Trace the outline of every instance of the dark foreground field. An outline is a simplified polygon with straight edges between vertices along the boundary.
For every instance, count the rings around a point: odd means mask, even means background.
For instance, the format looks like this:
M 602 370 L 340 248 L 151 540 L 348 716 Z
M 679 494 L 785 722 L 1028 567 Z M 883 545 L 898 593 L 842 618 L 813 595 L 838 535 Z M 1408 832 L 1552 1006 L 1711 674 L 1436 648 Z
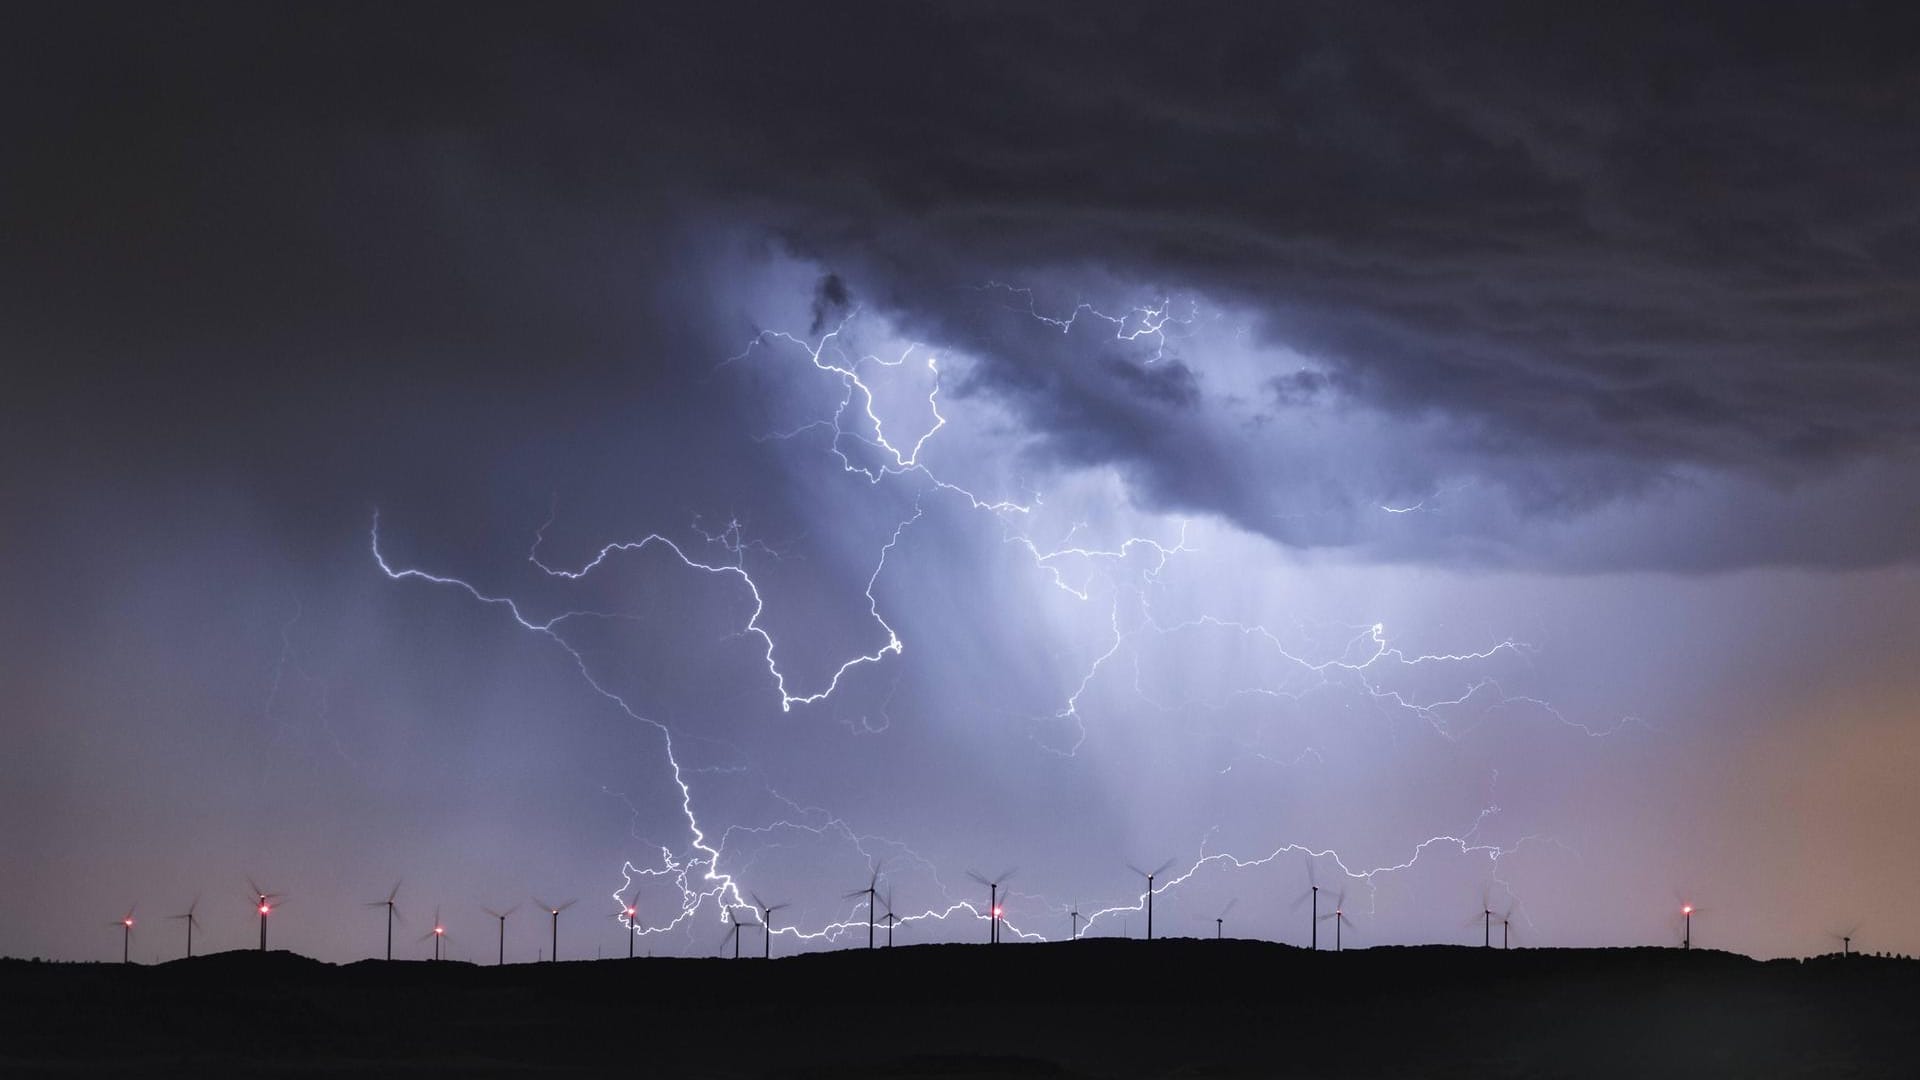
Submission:
M 1920 963 L 1865 958 L 1762 962 L 1710 951 L 1391 948 L 1331 954 L 1254 942 L 1095 941 L 1043 946 L 939 946 L 831 953 L 772 961 L 642 959 L 496 967 L 408 962 L 327 965 L 285 953 L 234 952 L 151 967 L 0 962 L 0 1075 L 132 1073 L 337 1075 L 528 1075 L 880 1077 L 1359 1076 L 1903 1076 L 1920 1076 Z

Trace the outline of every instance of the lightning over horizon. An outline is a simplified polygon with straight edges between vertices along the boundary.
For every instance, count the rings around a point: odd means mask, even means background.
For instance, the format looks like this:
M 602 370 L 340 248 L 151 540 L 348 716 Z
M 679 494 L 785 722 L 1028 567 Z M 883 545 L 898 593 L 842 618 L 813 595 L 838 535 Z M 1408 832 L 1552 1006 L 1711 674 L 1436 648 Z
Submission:
M 790 955 L 880 947 L 1190 937 L 1357 949 L 1416 944 L 1730 948 L 1765 960 L 1864 947 L 1920 953 L 1920 722 L 1920 382 L 1913 216 L 1915 86 L 1899 9 L 1555 11 L 1281 3 L 1196 12 L 986 4 L 589 8 L 531 15 L 424 0 L 394 9 L 39 6 L 1 44 L 11 142 L 0 250 L 0 496 L 0 875 L 14 885 L 0 955 L 141 963 L 191 931 L 196 954 L 263 950 L 255 881 L 280 891 L 264 948 L 341 962 L 426 952 L 462 961 Z
M 767 603 L 745 560 L 750 549 L 778 564 L 779 552 L 745 536 L 737 515 L 717 534 L 693 527 L 703 542 L 726 550 L 732 561 L 710 563 L 697 560 L 682 545 L 659 533 L 604 544 L 573 568 L 553 565 L 539 555 L 554 514 L 537 528 L 526 560 L 550 578 L 576 584 L 621 556 L 663 547 L 685 569 L 733 580 L 751 598 L 751 612 L 738 632 L 759 640 L 768 680 L 782 713 L 828 701 L 851 671 L 904 653 L 906 645 L 883 613 L 874 591 L 891 554 L 926 513 L 921 500 L 948 494 L 999 520 L 1003 542 L 1022 550 L 1049 584 L 1082 602 L 1092 601 L 1096 579 L 1110 591 L 1108 618 L 1113 634 L 1110 646 L 1090 659 L 1050 719 L 1075 725 L 1072 744 L 1058 748 L 1033 735 L 1039 749 L 1071 759 L 1089 737 L 1079 702 L 1110 659 L 1141 632 L 1166 637 L 1201 628 L 1227 630 L 1258 641 L 1288 665 L 1326 686 L 1330 671 L 1354 678 L 1363 695 L 1422 719 L 1442 738 L 1454 738 L 1440 716 L 1491 687 L 1495 709 L 1522 702 L 1590 736 L 1612 734 L 1568 719 L 1544 700 L 1505 693 L 1491 677 L 1473 681 L 1455 698 L 1421 702 L 1368 680 L 1372 668 L 1468 664 L 1531 648 L 1509 638 L 1473 651 L 1409 654 L 1389 642 L 1383 624 L 1371 623 L 1331 656 L 1316 662 L 1296 654 L 1268 627 L 1204 615 L 1169 624 L 1156 621 L 1150 596 L 1159 575 L 1174 557 L 1191 553 L 1183 520 L 1172 543 L 1131 535 L 1104 549 L 1074 543 L 1086 523 L 1076 522 L 1056 546 L 1045 547 L 1009 526 L 1008 515 L 1029 516 L 1043 501 L 1037 492 L 1028 503 L 988 498 L 940 477 L 919 459 L 949 421 L 939 410 L 940 370 L 935 352 L 912 342 L 891 362 L 870 354 L 850 360 L 841 345 L 859 311 L 854 308 L 812 343 L 782 331 L 761 331 L 744 350 L 720 362 L 721 369 L 774 342 L 790 345 L 816 370 L 837 378 L 844 388 L 831 416 L 756 441 L 787 441 L 812 428 L 831 432 L 827 449 L 843 470 L 876 485 L 888 478 L 916 478 L 924 485 L 912 495 L 912 513 L 897 522 L 875 556 L 862 594 L 872 623 L 886 637 L 882 647 L 844 659 L 812 689 L 797 692 L 778 662 L 779 643 L 761 622 Z M 612 892 L 616 917 L 642 938 L 673 932 L 711 900 L 721 922 L 731 922 L 741 910 L 761 918 L 732 871 L 721 869 L 729 838 L 795 831 L 837 836 L 882 873 L 864 837 L 824 807 L 805 808 L 780 795 L 803 819 L 727 825 L 711 843 L 695 809 L 695 791 L 673 749 L 673 729 L 596 680 L 585 657 L 560 631 L 568 620 L 600 618 L 645 619 L 645 613 L 568 610 L 546 618 L 529 618 L 514 599 L 490 594 L 463 579 L 391 565 L 381 549 L 380 518 L 375 511 L 369 538 L 373 559 L 386 577 L 456 587 L 480 603 L 503 607 L 520 627 L 557 643 L 589 686 L 628 717 L 657 729 L 688 833 L 686 853 L 661 845 L 657 867 L 622 863 L 621 885 Z M 1336 850 L 1288 842 L 1259 857 L 1208 852 L 1154 890 L 1174 891 L 1206 867 L 1259 868 L 1291 852 L 1331 860 L 1344 876 L 1366 885 L 1371 906 L 1375 877 L 1410 869 L 1436 843 L 1495 862 L 1511 849 L 1469 839 L 1492 810 L 1488 808 L 1464 836 L 1441 833 L 1416 842 L 1404 862 L 1352 870 Z M 858 373 L 863 364 L 896 369 L 920 352 L 929 378 L 923 431 L 905 448 L 889 439 L 874 387 Z M 896 841 L 887 841 L 926 871 L 941 899 L 939 905 L 895 916 L 900 928 L 957 916 L 1000 920 L 1018 940 L 1051 940 L 953 895 L 933 864 Z M 1150 362 L 1165 359 L 1165 305 L 1115 318 L 1083 302 L 1063 320 L 1028 312 L 1047 325 L 1069 334 L 1082 313 L 1117 326 L 1116 340 L 1129 343 L 1150 334 L 1158 341 Z M 813 927 L 787 925 L 772 931 L 801 943 L 834 944 L 864 922 L 865 900 L 842 917 Z M 636 879 L 669 880 L 680 895 L 666 921 L 641 922 Z M 1070 583 L 1060 565 L 1121 567 L 1139 550 L 1149 559 L 1124 585 L 1106 572 Z M 879 467 L 861 466 L 848 457 L 842 440 L 852 440 L 885 456 Z M 1093 933 L 1103 918 L 1142 905 L 1102 907 L 1087 914 L 1080 933 Z M 1307 690 L 1251 686 L 1229 691 L 1299 699 Z M 1043 895 L 1007 892 L 1007 904 L 1016 896 L 1050 910 L 1057 906 Z M 1121 627 L 1122 595 L 1138 610 L 1132 626 Z M 849 431 L 844 415 L 857 398 L 861 425 Z M 996 284 L 996 288 L 1031 298 L 1030 291 Z

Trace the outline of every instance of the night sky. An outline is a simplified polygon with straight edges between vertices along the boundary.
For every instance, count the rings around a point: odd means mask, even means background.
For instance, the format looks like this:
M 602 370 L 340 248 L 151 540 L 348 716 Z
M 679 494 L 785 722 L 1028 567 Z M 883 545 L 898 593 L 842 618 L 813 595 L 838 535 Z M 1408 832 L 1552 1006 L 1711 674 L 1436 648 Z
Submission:
M 877 867 L 906 942 L 987 940 L 985 877 L 1012 868 L 1005 938 L 1143 934 L 1140 868 L 1175 860 L 1154 903 L 1156 934 L 1236 934 L 1306 944 L 1308 878 L 1347 900 L 1347 945 L 1479 941 L 1481 909 L 1511 914 L 1516 945 L 1677 944 L 1681 901 L 1696 903 L 1695 944 L 1764 956 L 1920 947 L 1920 574 L 1920 25 L 1904 6 L 1737 4 L 1676 15 L 1667 5 L 1095 5 L 917 5 L 474 10 L 472 5 L 52 6 L 13 13 L 0 55 L 0 955 L 118 959 L 117 918 L 137 903 L 136 960 L 180 954 L 178 914 L 199 896 L 200 951 L 255 943 L 246 879 L 287 895 L 271 944 L 340 962 L 379 954 L 383 897 L 399 878 L 403 956 L 441 910 L 454 957 L 493 958 L 492 906 L 522 905 L 507 927 L 510 961 L 547 946 L 531 897 L 581 900 L 560 921 L 563 956 L 625 955 L 616 895 L 639 902 L 643 953 L 716 953 L 730 903 L 787 901 L 775 952 L 866 945 L 863 889 Z

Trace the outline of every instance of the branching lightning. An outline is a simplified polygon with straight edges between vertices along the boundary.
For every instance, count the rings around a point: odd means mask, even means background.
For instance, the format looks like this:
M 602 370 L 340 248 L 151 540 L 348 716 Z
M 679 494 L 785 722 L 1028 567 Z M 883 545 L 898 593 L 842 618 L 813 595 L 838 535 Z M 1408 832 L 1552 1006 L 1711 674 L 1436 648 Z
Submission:
M 1051 719 L 1072 725 L 1076 736 L 1064 747 L 1034 740 L 1052 753 L 1073 756 L 1089 737 L 1081 700 L 1118 655 L 1134 647 L 1136 689 L 1145 700 L 1138 673 L 1138 639 L 1216 630 L 1235 633 L 1259 644 L 1310 681 L 1307 686 L 1253 686 L 1232 692 L 1295 698 L 1338 677 L 1351 678 L 1370 699 L 1423 720 L 1442 737 L 1455 737 L 1447 716 L 1475 699 L 1492 700 L 1491 709 L 1527 704 L 1590 736 L 1613 733 L 1573 721 L 1539 699 L 1509 694 L 1492 678 L 1477 679 L 1451 700 L 1417 700 L 1377 681 L 1383 671 L 1479 662 L 1530 648 L 1508 639 L 1476 651 L 1409 655 L 1391 643 L 1380 623 L 1361 628 L 1337 656 L 1317 659 L 1296 653 L 1268 626 L 1211 616 L 1162 621 L 1154 613 L 1153 594 L 1169 561 L 1189 551 L 1187 522 L 1168 540 L 1135 535 L 1109 547 L 1079 544 L 1077 525 L 1056 545 L 1042 546 L 1023 527 L 1041 501 L 1036 493 L 1023 500 L 986 496 L 936 474 L 925 461 L 926 450 L 949 423 L 940 406 L 943 370 L 937 355 L 915 342 L 890 358 L 848 353 L 847 339 L 857 308 L 813 343 L 782 331 L 762 331 L 721 367 L 781 345 L 797 348 L 814 370 L 840 381 L 842 393 L 832 415 L 757 437 L 760 441 L 789 441 L 818 430 L 843 470 L 876 486 L 891 479 L 916 482 L 911 508 L 877 552 L 863 592 L 878 644 L 851 656 L 812 683 L 782 666 L 780 645 L 762 622 L 767 605 L 748 556 L 780 560 L 780 549 L 748 537 L 736 518 L 715 533 L 694 525 L 702 543 L 727 553 L 722 561 L 706 561 L 661 533 L 606 544 L 579 566 L 555 566 L 540 555 L 552 516 L 536 530 L 526 559 L 551 579 L 577 583 L 622 556 L 660 548 L 686 568 L 743 592 L 752 609 L 738 632 L 758 639 L 760 656 L 782 712 L 830 700 L 850 674 L 904 653 L 906 644 L 883 612 L 876 591 L 889 559 L 926 515 L 925 499 L 950 497 L 998 521 L 1004 542 L 1026 552 L 1041 579 L 1082 602 L 1105 601 L 1110 643 L 1087 664 Z M 569 655 L 586 684 L 630 718 L 652 727 L 660 736 L 689 838 L 683 853 L 660 844 L 657 865 L 623 864 L 613 897 L 629 930 L 645 937 L 680 928 L 711 899 L 721 919 L 759 913 L 737 880 L 752 861 L 730 858 L 729 843 L 739 836 L 770 842 L 787 833 L 833 838 L 857 851 L 883 879 L 898 864 L 917 866 L 934 882 L 940 902 L 914 913 L 896 914 L 898 928 L 956 917 L 987 921 L 995 915 L 948 891 L 934 866 L 902 842 L 864 833 L 825 809 L 788 802 L 793 817 L 758 825 L 728 825 L 713 835 L 696 814 L 691 772 L 675 755 L 674 731 L 601 681 L 565 631 L 574 619 L 641 616 L 574 609 L 539 619 L 520 603 L 459 578 L 392 564 L 383 551 L 377 510 L 369 533 L 372 557 L 387 578 L 453 588 L 509 615 L 523 630 L 548 639 Z M 1410 869 L 1435 846 L 1496 862 L 1537 837 L 1505 847 L 1476 839 L 1479 821 L 1468 831 L 1425 838 L 1399 863 L 1356 869 L 1336 851 L 1290 842 L 1253 858 L 1204 850 L 1186 870 L 1155 885 L 1156 895 L 1179 888 L 1207 867 L 1242 870 L 1263 866 L 1290 854 L 1331 862 L 1345 878 L 1373 890 L 1377 878 Z M 1023 299 L 1027 315 L 1067 334 L 1083 316 L 1109 325 L 1120 342 L 1154 341 L 1153 363 L 1165 357 L 1168 325 L 1184 323 L 1166 302 L 1113 316 L 1083 302 L 1062 316 L 1041 314 L 1030 290 L 994 282 L 982 288 Z M 924 430 L 912 439 L 891 435 L 865 371 L 901 369 L 919 356 L 929 379 Z M 799 942 L 835 943 L 868 920 L 867 901 L 862 898 L 839 918 L 809 930 L 787 924 L 771 931 Z M 665 882 L 680 894 L 673 911 L 664 913 L 638 901 L 641 885 Z M 1086 913 L 1080 933 L 1091 933 L 1102 919 L 1142 909 L 1144 892 L 1132 903 Z M 1048 940 L 1003 918 L 1003 924 L 1020 940 Z M 1380 508 L 1395 515 L 1421 509 L 1417 506 Z M 1044 897 L 1007 893 L 1048 907 Z M 1130 575 L 1118 574 L 1138 556 L 1141 562 Z M 1309 746 L 1294 761 L 1321 755 Z M 627 919 L 629 902 L 640 912 Z

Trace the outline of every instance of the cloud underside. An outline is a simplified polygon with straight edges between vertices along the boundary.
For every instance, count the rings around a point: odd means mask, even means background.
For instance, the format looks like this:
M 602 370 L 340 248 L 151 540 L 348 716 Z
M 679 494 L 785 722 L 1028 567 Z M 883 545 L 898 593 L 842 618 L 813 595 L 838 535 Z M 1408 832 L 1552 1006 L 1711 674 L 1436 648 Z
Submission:
M 1597 16 L 1313 12 L 1238 13 L 1231 34 L 1205 12 L 1086 21 L 1061 11 L 1039 24 L 1001 10 L 956 17 L 936 51 L 914 34 L 881 48 L 882 26 L 837 23 L 748 38 L 722 76 L 673 71 L 699 86 L 680 100 L 738 133 L 704 161 L 716 189 L 751 206 L 802 250 L 854 274 L 868 295 L 989 358 L 976 384 L 1014 399 L 1063 460 L 1123 467 L 1151 499 L 1221 514 L 1294 543 L 1371 543 L 1414 555 L 1356 516 L 1470 479 L 1502 492 L 1502 512 L 1480 534 L 1539 517 L 1560 523 L 1628 499 L 1683 500 L 1704 485 L 1707 502 L 1776 530 L 1856 496 L 1888 512 L 1849 512 L 1849 541 L 1727 545 L 1728 561 L 1856 562 L 1906 557 L 1913 514 L 1899 491 L 1920 422 L 1920 213 L 1910 194 L 1920 167 L 1920 78 L 1881 43 L 1887 27 L 1863 14 L 1675 19 L 1666 12 Z M 1217 409 L 1204 350 L 1174 351 L 1154 367 L 1105 345 L 1032 347 L 958 285 L 1012 279 L 1061 312 L 1131 286 L 1119 306 L 1188 291 L 1247 314 L 1258 339 L 1312 365 L 1276 365 L 1262 399 Z M 1367 410 L 1402 434 L 1378 441 L 1364 476 L 1324 474 L 1234 422 L 1285 428 L 1327 410 Z M 790 52 L 805 56 L 806 90 L 783 95 Z M 1710 566 L 1714 556 L 1673 552 L 1653 562 Z M 1895 486 L 1862 490 L 1869 473 Z
M 1742 544 L 1736 561 L 1874 562 L 1911 557 L 1911 503 L 1858 478 L 1902 473 L 1920 424 L 1920 213 L 1911 195 L 1920 176 L 1920 77 L 1898 46 L 1907 14 L 1856 8 L 1778 13 L 1622 7 L 1590 15 L 1521 7 L 1451 11 L 1417 5 L 1401 11 L 1303 7 L 1068 10 L 989 6 L 774 11 L 724 16 L 612 13 L 585 30 L 554 34 L 483 16 L 446 23 L 420 13 L 369 37 L 344 20 L 261 29 L 253 51 L 286 71 L 253 97 L 230 94 L 235 60 L 182 40 L 165 77 L 200 81 L 195 108 L 119 116 L 133 151 L 214 176 L 298 173 L 296 195 L 255 211 L 315 216 L 313 234 L 396 193 L 427 196 L 404 220 L 440 235 L 415 259 L 404 236 L 361 242 L 353 274 L 396 283 L 469 233 L 512 233 L 463 250 L 470 286 L 552 288 L 613 264 L 634 292 L 659 287 L 674 270 L 595 249 L 626 226 L 765 230 L 841 277 L 814 314 L 856 301 L 977 358 L 963 391 L 1004 397 L 1038 436 L 1031 451 L 1070 466 L 1113 466 L 1156 506 L 1218 514 L 1292 544 L 1373 547 L 1395 557 L 1423 557 L 1402 524 L 1367 517 L 1468 484 L 1486 504 L 1429 533 L 1434 557 L 1497 551 L 1487 538 L 1724 481 L 1719 503 L 1787 522 L 1853 494 L 1895 509 L 1854 515 L 1855 534 L 1842 544 Z M 1039 348 L 971 285 L 1013 281 L 1053 310 L 1185 296 L 1233 313 L 1276 359 L 1253 393 L 1222 394 L 1201 339 L 1155 357 L 1070 335 Z M 1372 434 L 1355 468 L 1314 465 L 1298 433 L 1361 416 Z M 102 65 L 141 51 L 156 27 L 128 26 L 101 47 Z M 577 315 L 581 302 L 523 292 L 512 302 Z M 579 231 L 564 242 L 530 234 L 559 217 Z M 29 170 L 26 188 L 67 183 Z M 510 259 L 564 263 L 535 273 Z M 208 191 L 175 177 L 189 202 Z

